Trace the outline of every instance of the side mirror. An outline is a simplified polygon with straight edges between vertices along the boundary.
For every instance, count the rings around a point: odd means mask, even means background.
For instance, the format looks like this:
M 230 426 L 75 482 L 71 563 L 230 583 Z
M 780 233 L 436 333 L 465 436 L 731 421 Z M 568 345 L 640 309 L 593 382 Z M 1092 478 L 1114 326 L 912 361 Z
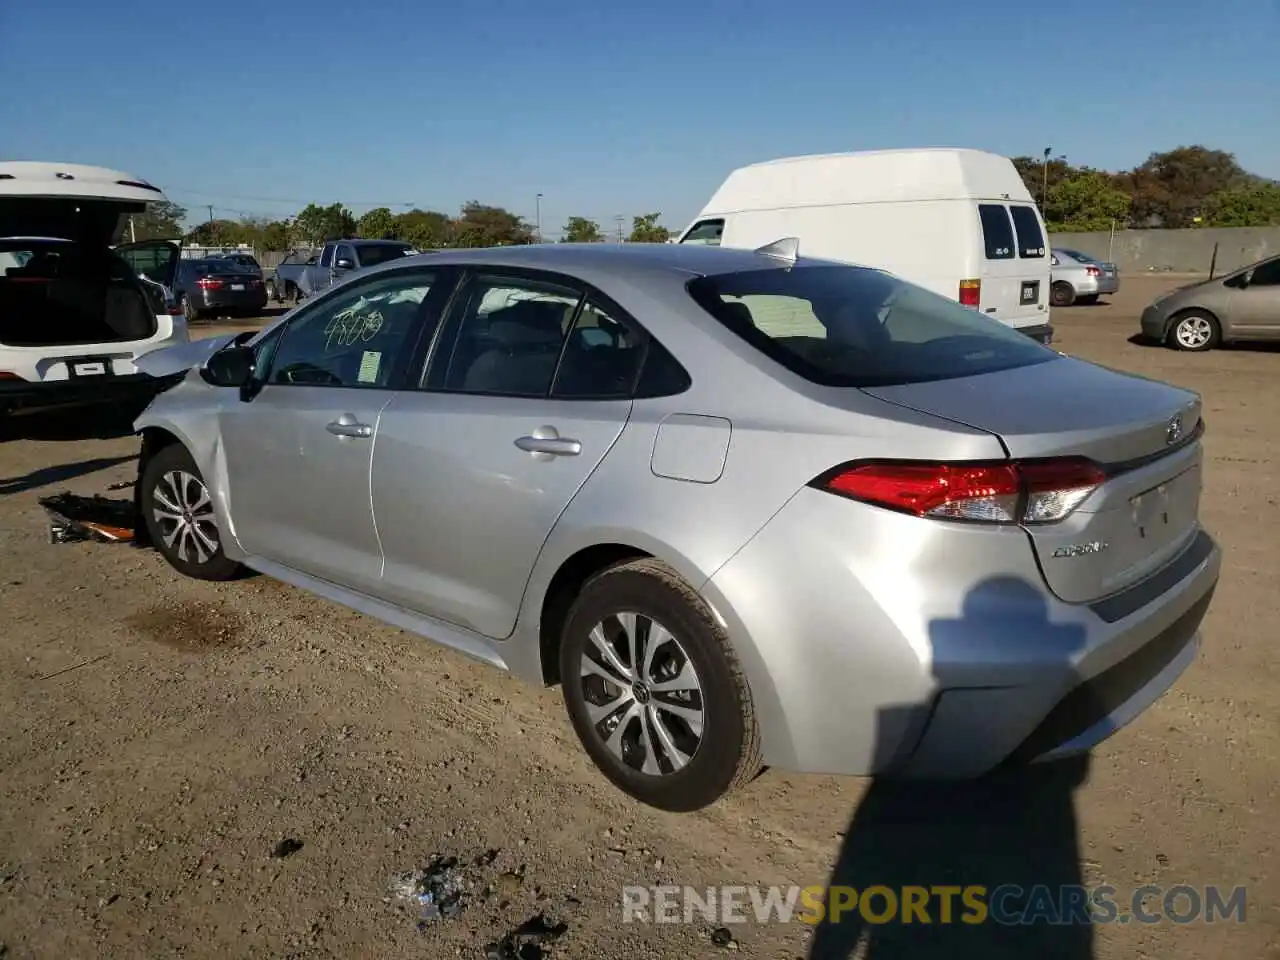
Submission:
M 348 258 L 338 258 L 335 262 L 335 267 L 338 269 L 353 269 L 355 266 L 354 261 Z
M 210 384 L 221 387 L 245 387 L 253 377 L 256 357 L 253 349 L 243 346 L 226 347 L 210 357 L 202 370 L 202 376 Z

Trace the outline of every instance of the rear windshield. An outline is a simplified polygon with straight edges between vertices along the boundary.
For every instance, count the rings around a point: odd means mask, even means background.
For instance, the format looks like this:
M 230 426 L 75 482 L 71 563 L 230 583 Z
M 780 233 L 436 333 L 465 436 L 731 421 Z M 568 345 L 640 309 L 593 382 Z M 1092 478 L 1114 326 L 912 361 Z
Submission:
M 1046 254 L 1046 243 L 1035 210 L 1028 206 L 1013 205 L 1009 208 L 1016 231 L 1019 254 L 1020 258 L 1043 258 Z
M 919 287 L 873 269 L 834 265 L 768 269 L 703 277 L 690 282 L 688 290 L 698 304 L 737 335 L 791 371 L 815 383 L 831 386 L 870 387 L 950 379 L 1026 366 L 1058 358 L 1058 354 L 997 321 Z
M 405 256 L 411 248 L 407 245 L 391 244 L 373 244 L 371 245 L 362 245 L 359 250 L 359 257 L 361 266 L 369 266 L 386 262 Z
M 1058 254 L 1065 254 L 1068 258 L 1073 259 L 1081 263 L 1097 263 L 1095 259 L 1088 255 L 1078 251 L 1066 249 L 1056 249 L 1054 252 Z
M 217 259 L 219 260 L 202 260 L 188 261 L 185 266 L 190 274 L 197 277 L 204 277 L 216 274 L 230 274 L 246 272 L 246 267 L 232 260 Z
M 999 204 L 979 204 L 979 212 L 984 241 L 985 255 L 988 260 L 1013 259 L 1014 235 L 1006 207 Z

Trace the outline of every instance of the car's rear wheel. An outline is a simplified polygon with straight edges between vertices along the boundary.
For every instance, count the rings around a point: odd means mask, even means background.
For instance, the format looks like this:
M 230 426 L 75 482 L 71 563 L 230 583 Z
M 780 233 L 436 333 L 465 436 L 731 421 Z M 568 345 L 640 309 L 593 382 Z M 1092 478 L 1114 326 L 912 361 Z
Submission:
M 141 478 L 140 506 L 150 540 L 171 566 L 185 575 L 198 579 L 217 581 L 227 580 L 241 574 L 243 567 L 225 555 L 210 492 L 188 451 L 178 443 L 159 450 L 148 462 Z
M 752 778 L 760 769 L 760 742 L 749 687 L 727 635 L 699 595 L 670 568 L 650 558 L 614 566 L 593 577 L 582 590 L 569 614 L 559 655 L 564 700 L 576 732 L 592 760 L 617 787 L 645 803 L 671 812 L 702 809 Z
M 1191 310 L 1178 315 L 1171 326 L 1168 336 L 1168 344 L 1178 350 L 1193 352 L 1202 352 L 1210 350 L 1220 342 L 1220 329 L 1216 318 L 1206 312 Z
M 1075 300 L 1075 292 L 1073 287 L 1068 283 L 1064 281 L 1053 282 L 1050 291 L 1050 302 L 1052 306 L 1070 306 Z
M 193 322 L 199 320 L 201 315 L 199 310 L 194 307 L 189 298 L 184 295 L 180 301 L 180 305 L 183 316 L 189 322 Z

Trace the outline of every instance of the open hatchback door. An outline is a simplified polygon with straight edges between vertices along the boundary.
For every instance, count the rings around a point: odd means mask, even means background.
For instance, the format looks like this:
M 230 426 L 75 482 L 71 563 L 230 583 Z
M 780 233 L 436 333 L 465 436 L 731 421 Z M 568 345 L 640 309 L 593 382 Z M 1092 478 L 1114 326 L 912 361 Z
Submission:
M 126 216 L 143 212 L 148 203 L 166 199 L 158 187 L 130 174 L 93 166 L 23 161 L 0 163 L 0 413 L 49 406 L 134 402 L 160 386 L 136 368 L 136 359 L 146 353 L 189 340 L 186 324 L 173 305 L 172 286 L 181 246 L 173 240 L 152 241 L 111 248 Z

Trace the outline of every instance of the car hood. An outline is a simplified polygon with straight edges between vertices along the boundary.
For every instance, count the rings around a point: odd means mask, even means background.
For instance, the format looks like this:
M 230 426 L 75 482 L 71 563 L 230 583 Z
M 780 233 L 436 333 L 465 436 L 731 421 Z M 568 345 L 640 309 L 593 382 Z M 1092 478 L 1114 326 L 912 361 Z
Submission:
M 178 374 L 204 364 L 210 356 L 227 345 L 236 338 L 237 334 L 226 334 L 193 341 L 153 351 L 142 355 L 135 360 L 135 366 L 140 372 L 155 377 L 163 377 Z

